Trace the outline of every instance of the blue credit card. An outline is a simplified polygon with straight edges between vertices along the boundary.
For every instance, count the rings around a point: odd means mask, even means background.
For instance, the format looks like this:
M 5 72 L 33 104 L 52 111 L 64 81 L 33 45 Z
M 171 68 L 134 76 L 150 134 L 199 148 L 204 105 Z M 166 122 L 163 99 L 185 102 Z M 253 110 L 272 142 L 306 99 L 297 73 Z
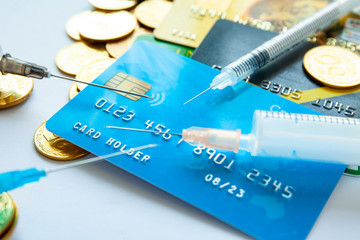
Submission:
M 308 234 L 343 172 L 345 165 L 319 163 L 307 161 L 272 158 L 251 157 L 246 153 L 235 153 L 200 147 L 193 147 L 182 141 L 179 137 L 166 132 L 180 132 L 185 128 L 193 126 L 228 129 L 242 129 L 243 133 L 250 133 L 253 113 L 255 109 L 304 113 L 316 113 L 311 110 L 245 82 L 234 88 L 228 88 L 221 91 L 210 91 L 187 105 L 183 103 L 206 88 L 218 71 L 210 67 L 147 42 L 138 42 L 93 82 L 153 96 L 153 100 L 120 94 L 107 90 L 89 86 L 82 91 L 47 122 L 48 130 L 97 155 L 103 155 L 118 151 L 129 151 L 127 155 L 107 159 L 112 163 L 225 222 L 259 239 L 304 239 Z M 134 132 L 104 128 L 109 125 L 153 130 L 166 133 L 150 133 Z M 159 147 L 138 151 L 130 151 L 134 147 L 143 145 L 155 142 Z

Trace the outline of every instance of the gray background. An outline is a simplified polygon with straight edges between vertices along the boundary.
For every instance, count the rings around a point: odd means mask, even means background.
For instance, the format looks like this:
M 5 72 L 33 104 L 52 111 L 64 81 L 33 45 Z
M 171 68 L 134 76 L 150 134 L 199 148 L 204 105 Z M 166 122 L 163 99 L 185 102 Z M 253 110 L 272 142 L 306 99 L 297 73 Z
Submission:
M 105 162 L 102 162 L 52 175 L 42 181 L 11 192 L 18 206 L 19 212 L 19 221 L 10 239 L 149 239 L 243 239 L 249 238 L 239 231 L 124 171 Z M 86 0 L 63 0 L 59 1 L 33 0 L 0 0 L 0 42 L 5 52 L 11 53 L 13 56 L 47 66 L 54 73 L 59 73 L 55 64 L 55 56 L 59 50 L 73 42 L 65 33 L 65 23 L 72 15 L 93 8 Z M 63 164 L 46 159 L 36 151 L 33 144 L 33 134 L 38 127 L 68 102 L 68 91 L 72 83 L 54 78 L 44 80 L 34 80 L 34 90 L 29 99 L 22 104 L 12 108 L 0 111 L 0 127 L 1 131 L 0 146 L 0 172 L 31 167 L 49 167 Z M 359 238 L 360 214 L 360 178 L 343 176 L 309 236 L 309 239 L 350 239 Z

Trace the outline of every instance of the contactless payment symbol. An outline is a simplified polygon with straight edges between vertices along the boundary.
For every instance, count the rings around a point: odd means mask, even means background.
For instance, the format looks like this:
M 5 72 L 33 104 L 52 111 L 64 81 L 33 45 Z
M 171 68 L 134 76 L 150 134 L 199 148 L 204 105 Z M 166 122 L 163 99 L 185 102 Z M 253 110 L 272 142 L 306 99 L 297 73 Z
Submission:
M 153 98 L 154 99 L 149 101 L 150 105 L 150 106 L 154 106 L 162 104 L 165 100 L 165 93 L 163 92 L 159 93 L 153 94 L 150 96 L 153 97 Z

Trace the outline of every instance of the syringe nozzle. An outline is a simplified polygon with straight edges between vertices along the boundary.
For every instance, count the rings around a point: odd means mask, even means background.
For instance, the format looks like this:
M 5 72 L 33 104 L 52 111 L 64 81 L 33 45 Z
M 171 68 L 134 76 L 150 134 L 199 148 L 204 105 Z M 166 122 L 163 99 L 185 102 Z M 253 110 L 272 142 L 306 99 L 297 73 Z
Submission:
M 232 86 L 236 84 L 238 82 L 235 74 L 231 74 L 231 73 L 227 71 L 223 71 L 214 78 L 210 86 L 211 86 L 212 89 L 223 89 L 228 86 Z
M 191 145 L 203 145 L 207 147 L 219 149 L 232 151 L 236 153 L 239 151 L 241 131 L 240 129 L 232 131 L 230 130 L 215 129 L 195 127 L 191 127 L 183 130 L 182 136 L 183 140 L 187 142 Z
M 215 77 L 210 85 L 210 87 L 203 91 L 184 103 L 184 105 L 192 101 L 206 92 L 211 89 L 222 89 L 228 86 L 232 86 L 236 84 L 239 80 L 237 79 L 236 75 L 231 73 L 231 72 L 225 70 Z
M 8 73 L 13 74 L 40 79 L 44 78 L 44 77 L 48 78 L 50 77 L 50 73 L 47 69 L 47 68 L 36 64 L 25 61 L 16 58 L 12 58 L 10 54 L 6 54 L 4 55 L 3 55 L 0 61 L 0 69 L 1 73 L 6 74 Z

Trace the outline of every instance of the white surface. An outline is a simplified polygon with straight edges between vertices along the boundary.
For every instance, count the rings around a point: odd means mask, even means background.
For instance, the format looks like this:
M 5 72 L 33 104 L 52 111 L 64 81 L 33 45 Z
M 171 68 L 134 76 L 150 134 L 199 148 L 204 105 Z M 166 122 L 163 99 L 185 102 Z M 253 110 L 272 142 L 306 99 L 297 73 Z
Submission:
M 126 172 L 107 163 L 104 162 L 52 175 L 38 183 L 10 192 L 19 207 L 19 221 L 10 239 L 54 239 L 205 239 L 209 240 L 228 239 L 243 239 L 250 238 L 239 231 L 151 185 Z M 47 66 L 52 72 L 59 73 L 55 65 L 55 55 L 62 48 L 73 42 L 65 33 L 65 24 L 68 18 L 77 13 L 92 8 L 86 0 L 65 0 L 57 1 L 35 0 L 0 0 L 0 43 L 5 51 L 10 53 L 14 56 Z M 6 110 L 0 110 L 0 126 L 1 132 L 0 147 L 1 153 L 0 172 L 30 167 L 45 167 L 63 164 L 47 159 L 35 151 L 33 144 L 33 134 L 40 124 L 48 119 L 68 101 L 68 93 L 71 82 L 54 79 L 47 80 L 34 80 L 35 84 L 32 96 L 22 104 Z M 360 222 L 360 178 L 343 177 L 337 187 L 308 238 L 310 239 L 358 239 Z

